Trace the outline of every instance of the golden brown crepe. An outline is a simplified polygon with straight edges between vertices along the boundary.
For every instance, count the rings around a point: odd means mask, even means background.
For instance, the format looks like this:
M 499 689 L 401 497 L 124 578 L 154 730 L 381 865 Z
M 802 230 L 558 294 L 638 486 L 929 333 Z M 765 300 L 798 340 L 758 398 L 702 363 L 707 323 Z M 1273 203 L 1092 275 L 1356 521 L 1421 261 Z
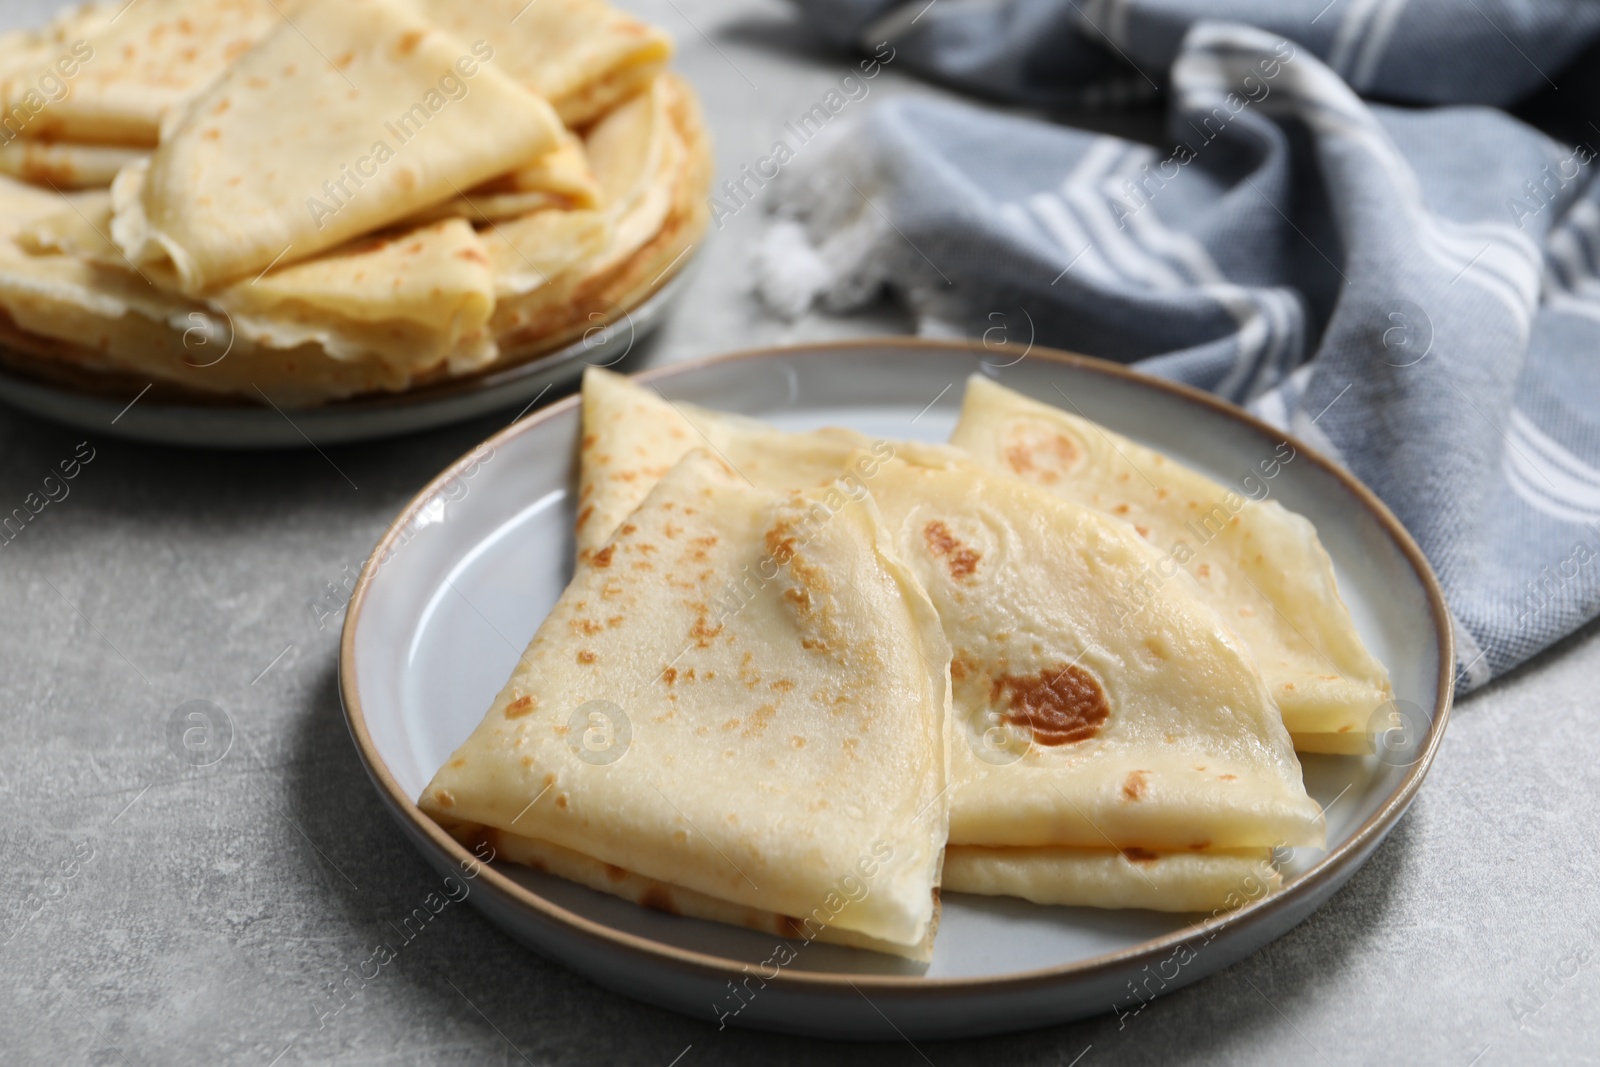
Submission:
M 1234 908 L 1280 888 L 1282 879 L 1272 864 L 1270 849 L 1157 852 L 1143 849 L 1077 848 L 987 848 L 976 846 L 950 846 L 947 850 L 942 883 L 944 891 L 1019 897 L 1038 904 L 1084 906 L 1115 909 L 1134 908 L 1171 912 L 1199 912 Z
M 128 147 L 58 142 L 46 142 L 17 139 L 0 147 L 0 174 L 9 175 L 33 184 L 61 190 L 107 188 L 120 169 L 146 156 L 146 150 Z
M 465 841 L 488 828 L 578 854 L 588 874 L 557 866 L 593 886 L 643 900 L 638 879 L 648 879 L 720 902 L 727 912 L 707 917 L 737 922 L 749 910 L 789 917 L 791 930 L 848 884 L 859 887 L 828 921 L 827 928 L 869 938 L 912 958 L 927 958 L 936 916 L 935 890 L 945 838 L 944 726 L 949 652 L 925 596 L 891 550 L 871 502 L 859 491 L 829 506 L 825 492 L 784 495 L 750 487 L 713 454 L 699 449 L 683 457 L 603 549 L 583 563 L 478 728 L 436 774 L 418 804 Z M 763 576 L 736 608 L 723 597 L 728 582 L 751 571 Z M 548 867 L 562 856 L 529 848 Z
M 429 221 L 443 217 L 461 217 L 476 225 L 517 218 L 548 210 L 598 210 L 604 197 L 592 171 L 582 141 L 568 130 L 562 130 L 555 148 L 515 171 L 498 176 L 469 190 L 463 195 L 420 214 L 412 221 Z
M 170 121 L 148 165 L 125 169 L 113 186 L 115 217 L 112 236 L 135 264 L 171 262 L 187 295 L 254 275 L 277 263 L 292 263 L 415 214 L 557 147 L 560 125 L 546 103 L 507 78 L 464 43 L 417 16 L 403 0 L 346 0 L 338 4 L 312 4 L 301 11 L 296 24 L 279 25 Z
M 494 302 L 494 281 L 490 255 L 478 235 L 463 219 L 448 220 L 359 241 L 298 264 L 274 268 L 258 278 L 221 289 L 204 300 L 203 326 L 213 336 L 285 351 L 318 347 L 329 358 L 344 362 L 381 361 L 398 370 L 416 373 L 447 363 L 454 369 L 472 369 L 493 359 L 497 351 L 486 328 Z M 109 272 L 132 272 L 132 266 L 107 235 L 111 222 L 110 195 L 102 191 L 82 194 L 22 229 L 16 240 L 32 254 L 71 256 Z M 157 266 L 145 266 L 145 307 L 161 307 L 161 318 L 172 318 L 173 309 L 193 306 L 170 292 L 172 279 Z M 234 380 L 230 371 L 216 370 L 209 359 L 193 358 L 212 380 Z M 190 349 L 194 347 L 196 318 L 184 323 Z M 0 268 L 0 304 L 7 289 L 4 271 Z
M 471 371 L 492 361 L 497 351 L 486 327 L 494 305 L 494 281 L 490 257 L 476 231 L 462 219 L 449 219 L 391 235 L 362 239 L 332 253 L 268 272 L 258 279 L 237 283 L 215 294 L 209 302 L 224 314 L 238 334 L 272 348 L 286 349 L 315 344 L 332 358 L 350 361 L 375 358 L 424 370 L 447 361 L 455 372 Z
M 656 170 L 657 180 L 671 189 L 670 199 L 658 229 L 627 255 L 619 256 L 619 249 L 632 247 L 628 235 L 636 242 L 639 230 L 632 220 L 640 213 L 654 210 L 651 197 L 639 198 L 632 209 L 612 224 L 613 236 L 604 250 L 535 291 L 498 301 L 493 324 L 503 349 L 519 349 L 533 343 L 564 343 L 612 322 L 624 327 L 623 337 L 613 347 L 622 352 L 631 342 L 627 312 L 655 294 L 703 236 L 710 216 L 704 199 L 711 180 L 711 146 L 696 99 L 686 83 L 669 73 L 658 79 L 671 123 L 663 132 L 684 146 L 670 156 L 674 165 Z M 594 356 L 596 363 L 607 358 L 610 347 Z M 594 143 L 592 130 L 589 145 L 592 159 Z M 656 158 L 649 152 L 633 158 Z
M 668 402 L 656 392 L 609 371 L 592 366 L 585 371 L 582 388 L 583 418 L 576 538 L 580 559 L 603 547 L 659 480 L 689 451 L 708 447 L 741 477 L 761 488 L 778 490 L 801 489 L 828 483 L 844 474 L 848 460 L 869 441 L 856 432 L 833 427 L 802 434 L 783 433 L 759 421 L 713 411 L 692 404 Z
M 481 236 L 488 256 L 494 289 L 498 297 L 513 299 L 547 286 L 559 285 L 560 281 L 602 252 L 609 240 L 611 232 L 609 218 L 601 211 L 546 209 L 489 225 L 483 229 Z
M 65 13 L 44 29 L 16 37 L 12 48 L 0 47 L 0 108 L 10 120 L 5 129 L 31 139 L 66 139 L 84 143 L 155 147 L 163 118 L 206 86 L 269 32 L 283 24 L 286 12 L 296 12 L 301 0 L 169 0 L 114 0 Z
M 599 0 L 477 0 L 468 4 L 450 0 L 415 0 L 421 10 L 442 27 L 465 40 L 485 40 L 495 49 L 495 59 L 513 79 L 551 101 L 563 121 L 575 128 L 584 126 L 653 82 L 672 55 L 672 39 L 658 28 L 645 24 Z
M 62 192 L 101 188 L 119 166 L 111 206 L 103 195 L 33 203 L 24 217 L 0 222 L 14 237 L 0 257 L 0 330 L 5 366 L 80 389 L 136 392 L 152 382 L 171 401 L 266 393 L 282 406 L 301 406 L 368 392 L 407 389 L 536 357 L 618 321 L 656 290 L 704 230 L 710 151 L 692 92 L 679 79 L 657 75 L 662 37 L 595 3 L 557 5 L 539 16 L 568 28 L 589 26 L 608 40 L 564 50 L 557 65 L 574 98 L 632 100 L 615 116 L 597 111 L 587 136 L 600 146 L 602 165 L 590 167 L 587 143 L 550 118 L 550 149 L 514 162 L 506 152 L 505 108 L 496 103 L 485 133 L 466 136 L 463 151 L 424 152 L 456 186 L 443 196 L 422 197 L 407 176 L 380 190 L 360 164 L 384 178 L 425 143 L 419 134 L 380 165 L 361 123 L 341 120 L 315 99 L 364 115 L 362 101 L 343 80 L 358 61 L 383 67 L 380 88 L 407 82 L 445 35 L 425 32 L 401 60 L 380 48 L 381 27 L 417 20 L 416 7 L 397 0 L 361 0 L 301 17 L 293 3 L 279 2 L 295 27 L 317 29 L 319 44 L 360 36 L 363 45 L 304 64 L 290 62 L 292 26 L 278 15 L 206 86 L 176 77 L 163 104 L 145 107 L 146 123 L 167 122 L 170 142 L 151 158 L 135 123 L 116 135 L 132 142 L 0 140 L 0 168 Z M 107 31 L 117 11 L 101 7 L 61 19 L 47 28 L 0 36 L 0 81 Z M 472 71 L 452 74 L 465 96 L 444 92 L 436 126 L 461 125 L 461 108 L 489 101 L 490 72 L 512 58 L 485 39 L 462 43 Z M 193 181 L 168 181 L 169 205 L 185 217 L 171 234 L 145 223 L 164 154 L 206 163 Z M 336 186 L 295 202 L 281 168 L 339 154 L 341 144 L 354 153 L 320 179 Z M 119 75 L 137 82 L 181 4 L 160 0 L 141 24 L 158 39 Z M 178 28 L 198 39 L 224 38 L 226 4 L 190 0 L 215 20 Z M 263 154 L 251 174 L 226 172 L 227 153 L 240 146 Z M 264 263 L 273 234 L 321 224 L 310 244 L 285 239 Z M 363 213 L 348 239 L 332 241 L 330 224 Z M 249 115 L 255 95 L 274 95 L 275 114 Z M 517 21 L 518 32 L 541 23 L 531 10 Z M 480 257 L 488 261 L 487 322 Z M 521 80 L 531 59 L 516 50 Z M 618 335 L 612 346 L 620 353 L 632 338 Z M 409 196 L 419 205 L 396 218 Z
M 1129 526 L 1013 478 L 995 476 L 947 451 L 903 446 L 866 479 L 903 557 L 928 592 L 952 649 L 951 844 L 958 845 L 1142 849 L 1160 851 L 1320 846 L 1325 832 L 1320 808 L 1305 792 L 1301 771 L 1276 708 L 1249 651 L 1187 580 L 1170 582 L 1155 593 L 1136 627 L 1119 627 L 1116 612 L 1120 585 L 1156 555 Z
M 1057 496 L 1100 510 L 1126 523 L 1159 552 L 1146 569 L 1130 577 L 1126 587 L 1109 593 L 1121 607 L 1122 627 L 1137 634 L 1152 591 L 1167 586 L 1179 576 L 1193 579 L 1205 599 L 1254 652 L 1297 748 L 1313 752 L 1370 752 L 1370 725 L 1374 712 L 1392 697 L 1388 673 L 1365 646 L 1339 593 L 1330 560 L 1310 522 L 1270 499 L 1253 500 L 1089 420 L 973 376 L 952 442 L 988 468 L 1019 477 Z M 1275 472 L 1292 449 L 1262 457 L 1262 470 Z

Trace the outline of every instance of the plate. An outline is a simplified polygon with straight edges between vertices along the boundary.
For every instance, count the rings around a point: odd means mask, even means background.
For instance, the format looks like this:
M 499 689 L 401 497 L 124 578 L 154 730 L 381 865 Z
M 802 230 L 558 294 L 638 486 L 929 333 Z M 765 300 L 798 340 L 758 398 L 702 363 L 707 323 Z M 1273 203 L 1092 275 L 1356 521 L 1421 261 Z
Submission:
M 482 868 L 468 898 L 513 938 L 606 986 L 711 1022 L 853 1039 L 941 1038 L 1036 1027 L 1107 1011 L 1136 1012 L 1145 1001 L 1230 965 L 1305 919 L 1361 866 L 1411 803 L 1437 750 L 1449 714 L 1454 660 L 1444 598 L 1420 550 L 1385 507 L 1350 475 L 1289 437 L 1298 454 L 1273 481 L 1277 500 L 1315 521 L 1361 635 L 1391 671 L 1400 717 L 1374 756 L 1302 756 L 1308 791 L 1327 808 L 1329 848 L 1281 854 L 1284 889 L 1216 916 L 1035 906 L 1019 900 L 947 894 L 933 960 L 928 966 L 814 942 L 786 967 L 764 966 L 777 944 L 772 936 L 654 912 L 535 871 L 498 864 Z M 341 692 L 350 732 L 378 793 L 413 843 L 443 875 L 472 862 L 468 852 L 418 811 L 413 799 L 477 724 L 571 574 L 579 399 L 571 397 L 509 427 L 444 472 L 406 507 L 365 565 L 349 608 L 341 648 Z M 987 350 L 970 343 L 875 339 L 746 353 L 654 370 L 639 376 L 669 398 L 760 417 L 788 430 L 841 424 L 875 437 L 944 441 L 956 421 L 966 376 L 979 371 L 1047 403 L 1065 394 L 1088 416 L 1230 484 L 1286 436 L 1213 397 L 1100 361 L 1037 349 L 1008 367 L 991 364 Z
M 363 441 L 445 426 L 515 405 L 532 404 L 554 385 L 575 378 L 587 364 L 612 366 L 657 327 L 688 283 L 693 254 L 675 262 L 638 305 L 592 316 L 597 321 L 564 347 L 512 366 L 463 379 L 437 383 L 394 394 L 366 396 L 306 409 L 284 410 L 223 397 L 209 403 L 142 400 L 140 377 L 126 376 L 124 395 L 109 395 L 106 385 L 85 379 L 96 388 L 79 390 L 0 367 L 0 399 L 29 413 L 80 428 L 124 438 L 165 444 L 244 449 L 296 448 Z

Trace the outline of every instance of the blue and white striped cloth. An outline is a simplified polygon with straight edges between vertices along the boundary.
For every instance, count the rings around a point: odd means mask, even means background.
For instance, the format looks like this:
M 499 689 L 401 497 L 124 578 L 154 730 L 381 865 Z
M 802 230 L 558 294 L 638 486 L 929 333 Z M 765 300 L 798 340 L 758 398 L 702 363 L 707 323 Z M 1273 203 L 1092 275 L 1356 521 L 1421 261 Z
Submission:
M 768 301 L 795 313 L 815 302 L 841 310 L 896 292 L 928 333 L 981 333 L 996 309 L 1025 312 L 1040 343 L 1115 359 L 1219 393 L 1298 435 L 1346 465 L 1389 504 L 1429 555 L 1455 616 L 1461 685 L 1472 689 L 1600 614 L 1600 188 L 1592 162 L 1600 127 L 1559 142 L 1499 109 L 1541 94 L 1560 97 L 1547 82 L 1600 37 L 1600 6 L 1544 0 L 1222 0 L 912 0 L 799 0 L 802 10 L 833 39 L 892 57 L 895 65 L 1007 104 L 1085 106 L 1168 93 L 1168 147 L 1158 148 L 978 106 L 907 96 L 871 106 L 786 162 L 775 191 L 780 216 L 757 253 L 756 278 Z M 1410 106 L 1372 104 L 1363 93 Z

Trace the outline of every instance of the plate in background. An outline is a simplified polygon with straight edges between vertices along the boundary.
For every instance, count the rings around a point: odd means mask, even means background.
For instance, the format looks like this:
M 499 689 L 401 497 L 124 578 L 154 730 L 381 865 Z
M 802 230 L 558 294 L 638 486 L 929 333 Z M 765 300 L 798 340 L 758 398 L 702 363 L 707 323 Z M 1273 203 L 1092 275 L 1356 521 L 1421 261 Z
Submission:
M 981 371 L 1026 394 L 1057 405 L 1063 392 L 1084 414 L 1229 484 L 1287 439 L 1298 452 L 1273 481 L 1274 498 L 1315 522 L 1359 631 L 1391 674 L 1405 727 L 1379 756 L 1301 756 L 1307 788 L 1328 810 L 1328 848 L 1283 855 L 1284 888 L 1220 917 L 1044 906 L 1008 898 L 947 894 L 933 960 L 926 965 L 815 942 L 773 977 L 758 968 L 776 946 L 773 936 L 650 911 L 539 872 L 502 864 L 484 869 L 469 899 L 516 939 L 611 988 L 706 1020 L 741 1025 L 841 1038 L 951 1037 L 1040 1026 L 1112 1010 L 1135 1010 L 1150 996 L 1195 981 L 1246 956 L 1308 916 L 1362 865 L 1413 799 L 1440 743 L 1452 695 L 1454 658 L 1443 595 L 1419 549 L 1384 506 L 1349 475 L 1296 441 L 1215 398 L 1104 362 L 1036 349 L 1008 367 L 986 361 L 987 351 L 970 343 L 875 339 L 753 352 L 657 369 L 638 376 L 668 398 L 755 416 L 791 431 L 840 424 L 876 437 L 944 441 L 957 420 L 966 375 Z M 347 614 L 341 649 L 341 691 L 348 723 L 368 775 L 410 839 L 442 874 L 472 858 L 413 803 L 435 771 L 476 726 L 571 575 L 580 398 L 572 396 L 502 431 L 442 474 L 406 507 L 365 566 Z M 759 973 L 753 997 L 735 1001 L 727 985 Z
M 556 384 L 576 378 L 587 365 L 612 366 L 655 329 L 686 287 L 693 254 L 673 264 L 650 294 L 636 305 L 605 316 L 564 347 L 511 366 L 458 380 L 435 383 L 396 394 L 370 395 L 304 409 L 281 410 L 231 398 L 195 403 L 138 399 L 142 378 L 118 376 L 128 384 L 122 396 L 109 395 L 103 386 L 94 391 L 75 389 L 0 367 L 0 400 L 38 416 L 99 433 L 154 443 L 240 449 L 276 449 L 357 442 L 441 427 L 516 405 L 531 404 Z

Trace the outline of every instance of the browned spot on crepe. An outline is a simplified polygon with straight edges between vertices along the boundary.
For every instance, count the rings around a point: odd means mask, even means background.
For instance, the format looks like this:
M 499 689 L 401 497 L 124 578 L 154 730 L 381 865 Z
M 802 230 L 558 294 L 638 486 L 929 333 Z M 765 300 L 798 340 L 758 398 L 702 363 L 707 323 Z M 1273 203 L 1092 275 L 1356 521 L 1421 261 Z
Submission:
M 946 558 L 949 572 L 952 578 L 959 581 L 968 578 L 975 572 L 981 557 L 977 551 L 965 545 L 955 538 L 943 522 L 933 520 L 924 527 L 924 539 L 930 554 Z
M 1048 668 L 1035 675 L 998 677 L 992 683 L 991 700 L 997 703 L 1004 697 L 1009 708 L 1001 717 L 1007 723 L 1028 728 L 1034 741 L 1042 745 L 1054 746 L 1084 741 L 1094 737 L 1109 715 L 1109 705 L 1103 688 L 1092 674 L 1074 664 Z
M 1059 481 L 1063 470 L 1070 470 L 1078 463 L 1079 449 L 1076 443 L 1064 434 L 1054 433 L 1044 440 L 1015 440 L 1004 449 L 1004 458 L 1013 472 L 1042 484 L 1053 484 Z
M 1133 770 L 1127 775 L 1122 786 L 1122 794 L 1127 800 L 1136 801 L 1142 799 L 1147 787 L 1146 771 L 1140 770 Z

